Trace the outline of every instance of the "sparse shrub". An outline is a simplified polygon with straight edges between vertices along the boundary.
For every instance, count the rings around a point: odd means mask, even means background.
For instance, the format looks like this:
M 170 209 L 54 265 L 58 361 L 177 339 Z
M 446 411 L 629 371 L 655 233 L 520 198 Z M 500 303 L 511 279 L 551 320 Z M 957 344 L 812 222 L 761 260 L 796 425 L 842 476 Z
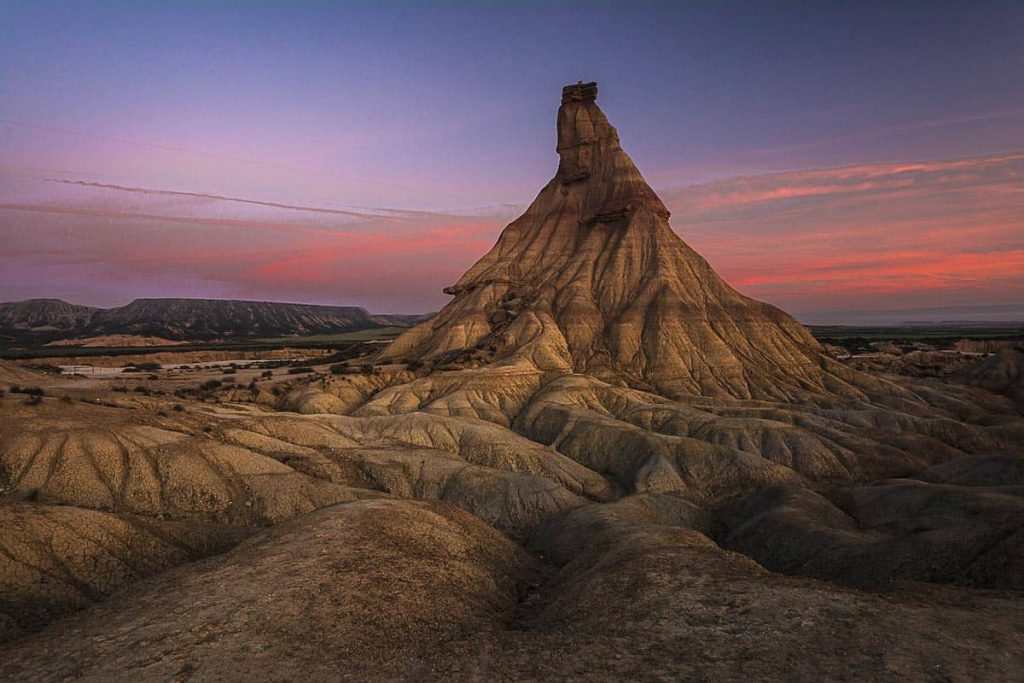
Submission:
M 128 387 L 124 386 L 117 386 L 112 389 L 115 392 L 122 393 L 126 393 L 129 391 Z
M 205 391 L 211 391 L 220 388 L 222 385 L 222 381 L 213 379 L 205 382 L 199 388 Z
M 375 372 L 375 367 L 371 364 L 367 363 L 360 366 L 361 371 L 365 374 L 371 374 Z
M 212 432 L 213 429 L 211 425 L 205 425 L 201 428 L 203 432 L 208 433 Z
M 237 373 L 237 368 L 233 367 L 228 368 L 224 369 L 223 374 L 226 375 L 233 375 Z
M 261 376 L 264 378 L 272 378 L 273 374 L 272 370 L 266 370 L 262 372 Z
M 147 378 L 151 380 L 158 380 L 159 378 L 159 376 L 154 374 L 150 374 Z
M 271 391 L 274 396 L 280 396 L 281 394 L 281 388 L 277 386 L 271 387 Z
M 60 367 L 52 364 L 31 364 L 27 366 L 31 369 L 45 373 L 62 374 L 62 371 Z
M 60 400 L 64 403 L 70 404 L 74 401 L 73 400 L 70 395 L 66 394 Z
M 137 393 L 149 396 L 151 393 L 150 389 L 147 387 L 139 385 L 141 386 L 136 386 L 134 390 L 136 394 Z
M 359 371 L 358 369 L 352 366 L 342 363 L 332 365 L 329 369 L 331 374 L 340 375 L 350 374 L 355 373 Z
M 298 367 L 288 368 L 287 374 L 293 375 L 296 374 L 302 374 L 313 373 L 314 369 L 312 367 L 304 366 L 296 366 Z
M 172 410 L 176 412 L 184 412 L 185 410 L 184 406 L 180 404 L 177 403 L 172 406 Z
M 25 405 L 34 406 L 41 404 L 43 400 L 42 395 L 32 394 L 24 401 Z
M 45 391 L 39 387 L 23 387 L 16 385 L 11 385 L 10 390 L 12 394 L 24 394 L 26 395 L 40 397 L 45 395 Z
M 159 409 L 156 413 L 157 416 L 163 417 L 167 417 L 169 415 L 164 411 Z
M 419 370 L 424 366 L 423 362 L 418 359 L 407 359 L 404 361 L 408 370 L 413 371 Z

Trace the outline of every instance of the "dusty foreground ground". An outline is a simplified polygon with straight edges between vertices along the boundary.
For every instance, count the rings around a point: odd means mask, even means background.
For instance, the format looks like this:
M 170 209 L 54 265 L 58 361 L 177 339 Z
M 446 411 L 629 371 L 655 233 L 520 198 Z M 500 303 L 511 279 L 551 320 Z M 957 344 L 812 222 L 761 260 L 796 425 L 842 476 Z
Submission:
M 997 441 L 1017 442 L 1016 408 L 991 397 L 997 415 L 978 416 L 975 437 L 959 436 L 963 452 L 926 461 L 933 443 L 858 425 L 850 431 L 903 446 L 883 446 L 904 474 L 872 483 L 813 483 L 809 476 L 821 463 L 782 465 L 710 444 L 724 440 L 703 422 L 704 440 L 626 427 L 621 405 L 578 416 L 548 445 L 544 426 L 519 422 L 516 430 L 482 419 L 424 410 L 382 416 L 373 402 L 397 400 L 387 392 L 420 383 L 403 370 L 331 377 L 322 365 L 309 375 L 242 370 L 236 384 L 200 391 L 223 368 L 112 379 L 43 376 L 5 365 L 0 422 L 0 637 L 0 678 L 7 680 L 623 680 L 1020 680 L 1024 672 L 1024 541 L 1024 457 Z M 809 436 L 788 423 L 742 422 L 747 435 L 760 428 L 758 454 L 772 455 L 770 429 L 780 430 L 791 445 Z M 453 400 L 472 383 L 462 371 L 455 393 L 426 392 L 434 400 Z M 847 438 L 814 422 L 832 408 L 803 420 L 835 442 Z M 31 383 L 45 390 L 41 399 L 8 390 Z M 652 449 L 670 468 L 652 476 Z M 716 416 L 721 433 L 734 433 L 737 423 Z M 682 479 L 676 489 L 665 484 L 669 470 Z M 724 457 L 730 464 L 725 472 L 707 468 Z M 657 410 L 695 411 L 662 401 Z M 518 381 L 510 375 L 500 384 L 506 394 Z M 721 405 L 702 408 L 706 420 Z
M 528 678 L 740 680 L 1014 680 L 1024 664 L 1019 641 L 1024 615 L 1018 595 L 912 586 L 881 592 L 854 591 L 815 581 L 773 575 L 742 556 L 720 550 L 699 533 L 657 525 L 617 530 L 615 542 L 591 547 L 559 571 L 541 565 L 537 558 L 468 514 L 449 505 L 395 500 L 375 500 L 336 505 L 259 534 L 225 555 L 166 573 L 127 589 L 106 602 L 11 646 L 4 653 L 5 675 L 11 679 L 158 680 L 324 680 L 376 678 L 510 680 Z

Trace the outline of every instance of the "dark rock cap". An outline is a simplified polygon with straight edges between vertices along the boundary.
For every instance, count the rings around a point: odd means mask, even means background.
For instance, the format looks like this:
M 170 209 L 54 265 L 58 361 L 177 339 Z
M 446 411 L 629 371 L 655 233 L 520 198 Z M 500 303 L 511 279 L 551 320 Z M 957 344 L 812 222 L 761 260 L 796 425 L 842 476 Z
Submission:
M 596 100 L 598 90 L 596 82 L 591 82 L 585 83 L 581 81 L 576 83 L 564 86 L 562 92 L 562 103 L 592 101 Z

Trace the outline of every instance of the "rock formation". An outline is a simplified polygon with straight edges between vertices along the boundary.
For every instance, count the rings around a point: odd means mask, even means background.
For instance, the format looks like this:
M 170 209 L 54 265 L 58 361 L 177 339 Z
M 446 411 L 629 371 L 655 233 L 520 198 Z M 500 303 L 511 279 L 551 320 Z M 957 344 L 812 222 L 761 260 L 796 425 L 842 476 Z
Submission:
M 617 132 L 596 103 L 596 83 L 565 86 L 557 118 L 558 171 L 525 212 L 504 230 L 495 246 L 446 291 L 456 298 L 436 316 L 402 336 L 385 353 L 385 358 L 413 357 L 454 361 L 482 347 L 494 349 L 489 362 L 507 363 L 525 357 L 544 371 L 585 373 L 598 378 L 672 396 L 695 394 L 749 398 L 793 398 L 810 391 L 838 390 L 843 382 L 828 376 L 828 363 L 808 330 L 775 307 L 752 300 L 736 292 L 670 228 L 668 211 L 620 145 Z
M 271 390 L 241 390 L 260 370 L 238 369 L 236 385 L 190 397 L 114 393 L 99 380 L 46 376 L 0 364 L 0 382 L 39 385 L 43 395 L 0 395 L 0 639 L 25 636 L 0 650 L 6 676 L 25 679 L 479 679 L 878 680 L 1017 680 L 1024 669 L 1021 549 L 1024 422 L 1019 401 L 1019 356 L 994 356 L 954 382 L 853 371 L 827 355 L 792 317 L 734 291 L 670 229 L 665 208 L 619 145 L 618 136 L 596 104 L 596 84 L 566 86 L 557 118 L 559 170 L 525 213 L 505 229 L 495 246 L 449 290 L 455 297 L 436 317 L 406 332 L 378 357 L 379 364 L 350 374 L 273 375 Z M 101 599 L 120 587 L 119 594 L 25 637 L 55 615 Z M 228 552 L 150 576 L 155 572 L 230 547 Z
M 984 388 L 990 391 L 1008 396 L 1014 400 L 1020 405 L 1024 405 L 1024 351 L 1010 348 L 1004 348 L 976 364 L 961 371 L 955 378 L 963 383 Z

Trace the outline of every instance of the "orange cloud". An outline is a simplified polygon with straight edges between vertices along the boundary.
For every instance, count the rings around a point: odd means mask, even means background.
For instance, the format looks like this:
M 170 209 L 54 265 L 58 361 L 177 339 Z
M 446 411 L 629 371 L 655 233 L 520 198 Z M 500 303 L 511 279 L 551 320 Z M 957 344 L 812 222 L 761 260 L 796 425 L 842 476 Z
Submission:
M 673 214 L 672 226 L 735 286 L 749 295 L 767 299 L 797 312 L 840 307 L 876 308 L 944 305 L 950 299 L 977 304 L 1006 303 L 1024 300 L 1024 152 L 980 158 L 868 165 L 740 177 L 663 193 Z
M 0 218 L 4 225 L 5 248 L 0 258 L 0 286 L 10 292 L 65 292 L 42 287 L 64 283 L 66 297 L 91 296 L 90 302 L 120 303 L 137 295 L 207 295 L 362 304 L 382 312 L 434 310 L 448 300 L 440 291 L 487 251 L 515 212 L 507 207 L 459 213 L 307 205 L 293 202 L 93 183 L 39 181 L 26 192 L 0 192 Z M 960 304 L 1002 304 L 1024 300 L 1024 152 L 982 158 L 866 165 L 741 177 L 661 192 L 673 213 L 672 226 L 739 290 L 797 313 L 834 308 L 904 308 Z

